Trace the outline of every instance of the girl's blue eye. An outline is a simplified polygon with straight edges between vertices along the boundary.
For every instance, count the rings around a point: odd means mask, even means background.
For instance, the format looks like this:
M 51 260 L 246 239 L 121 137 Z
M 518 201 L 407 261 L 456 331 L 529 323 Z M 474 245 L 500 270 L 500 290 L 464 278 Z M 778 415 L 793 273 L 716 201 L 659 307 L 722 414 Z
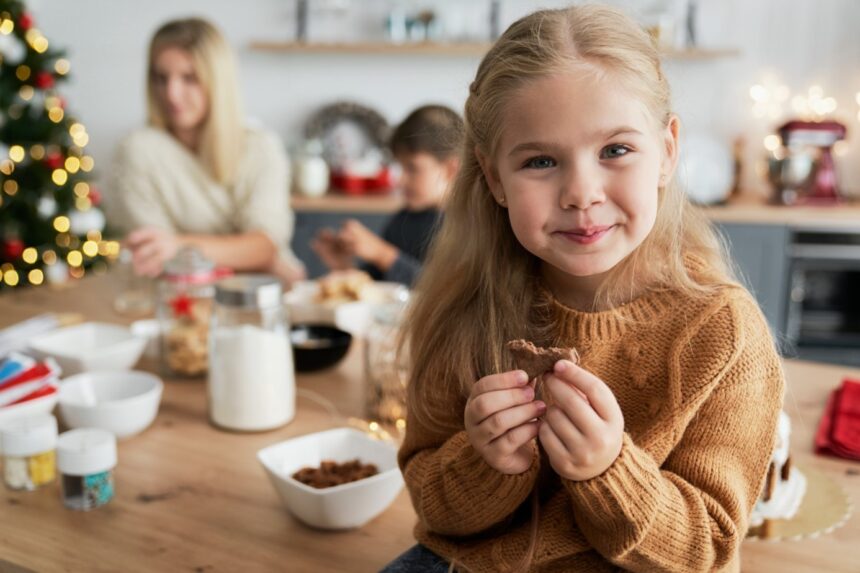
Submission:
M 605 147 L 601 152 L 601 159 L 611 159 L 621 157 L 625 155 L 632 150 L 626 146 L 618 144 Z
M 552 158 L 545 156 L 540 156 L 529 159 L 525 164 L 524 167 L 534 169 L 545 169 L 553 167 L 557 164 L 555 162 Z

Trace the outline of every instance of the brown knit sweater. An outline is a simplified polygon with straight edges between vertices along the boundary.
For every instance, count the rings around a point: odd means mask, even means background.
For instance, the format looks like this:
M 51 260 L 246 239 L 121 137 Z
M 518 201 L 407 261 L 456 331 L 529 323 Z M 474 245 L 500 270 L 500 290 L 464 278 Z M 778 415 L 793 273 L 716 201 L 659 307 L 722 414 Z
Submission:
M 746 532 L 749 514 L 761 489 L 773 448 L 778 414 L 782 405 L 784 380 L 778 355 L 758 305 L 744 289 L 728 286 L 702 300 L 668 292 L 650 293 L 612 312 L 585 313 L 571 309 L 544 294 L 535 310 L 555 328 L 557 345 L 575 346 L 581 354 L 582 366 L 608 383 L 625 415 L 625 433 L 620 455 L 602 475 L 579 483 L 557 476 L 544 456 L 536 456 L 531 468 L 520 475 L 505 475 L 488 466 L 469 443 L 465 431 L 443 432 L 410 417 L 399 459 L 418 519 L 415 537 L 433 551 L 475 573 L 503 571 L 521 560 L 530 540 L 531 490 L 539 490 L 539 535 L 531 571 L 552 572 L 644 571 L 703 572 L 739 570 L 739 548 Z M 461 429 L 465 396 L 451 395 L 451 418 Z

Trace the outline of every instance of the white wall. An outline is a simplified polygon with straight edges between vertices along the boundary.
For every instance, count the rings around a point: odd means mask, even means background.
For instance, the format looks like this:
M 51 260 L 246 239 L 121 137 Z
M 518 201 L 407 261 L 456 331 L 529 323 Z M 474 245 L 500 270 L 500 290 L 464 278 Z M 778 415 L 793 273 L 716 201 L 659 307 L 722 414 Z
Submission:
M 248 114 L 266 123 L 289 143 L 298 139 L 304 121 L 319 106 L 346 98 L 374 107 L 393 123 L 421 103 L 442 102 L 460 110 L 479 59 L 475 57 L 372 55 L 307 55 L 262 53 L 249 50 L 252 39 L 292 39 L 295 27 L 293 0 L 151 0 L 32 0 L 28 3 L 39 27 L 55 47 L 67 48 L 74 76 L 63 88 L 69 111 L 80 118 L 90 131 L 90 150 L 103 174 L 118 138 L 144 121 L 144 86 L 145 54 L 149 37 L 159 24 L 175 16 L 202 15 L 218 24 L 238 52 L 242 85 Z M 765 80 L 790 87 L 792 94 L 804 92 L 814 82 L 839 101 L 838 117 L 849 124 L 849 140 L 836 159 L 844 189 L 860 195 L 860 124 L 855 94 L 860 91 L 860 2 L 849 0 L 700 0 L 698 23 L 700 45 L 739 48 L 741 56 L 713 61 L 669 61 L 665 66 L 686 131 L 705 131 L 728 143 L 740 133 L 749 138 L 748 159 L 762 157 L 761 139 L 790 114 L 773 119 L 754 118 L 748 88 Z M 312 0 L 311 39 L 368 38 L 382 33 L 384 16 L 390 0 Z M 440 6 L 456 19 L 459 33 L 481 34 L 486 27 L 487 1 L 403 0 L 412 6 Z M 536 6 L 562 6 L 561 1 L 506 0 L 503 4 L 503 25 Z M 640 14 L 650 12 L 655 4 L 683 4 L 683 0 L 615 0 Z M 746 185 L 756 185 L 750 168 Z

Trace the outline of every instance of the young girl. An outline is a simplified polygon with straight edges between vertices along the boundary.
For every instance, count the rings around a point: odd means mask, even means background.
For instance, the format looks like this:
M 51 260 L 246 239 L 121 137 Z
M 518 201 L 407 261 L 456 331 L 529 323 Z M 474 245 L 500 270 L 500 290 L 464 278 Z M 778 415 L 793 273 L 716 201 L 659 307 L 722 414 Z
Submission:
M 737 571 L 749 515 L 762 486 L 773 447 L 784 385 L 779 358 L 760 310 L 750 295 L 733 280 L 711 227 L 688 204 L 672 178 L 678 156 L 679 120 L 670 112 L 669 89 L 651 38 L 632 21 L 614 8 L 586 5 L 531 14 L 511 26 L 482 60 L 465 107 L 465 150 L 444 223 L 421 280 L 405 332 L 413 367 L 409 388 L 407 432 L 398 458 L 419 520 L 414 533 L 420 543 L 393 562 L 385 571 L 487 571 Z M 551 404 L 537 398 L 525 372 L 516 369 L 504 343 L 522 337 L 543 346 L 577 348 L 581 362 L 559 361 L 542 379 Z
M 239 88 L 232 52 L 225 38 L 211 23 L 197 18 L 170 21 L 159 28 L 150 42 L 147 86 L 149 125 L 130 134 L 118 147 L 106 202 L 111 223 L 127 234 L 126 244 L 132 251 L 135 271 L 144 275 L 159 275 L 165 262 L 186 246 L 195 247 L 217 263 L 241 271 L 274 272 L 287 283 L 304 277 L 303 267 L 289 249 L 293 218 L 288 203 L 289 171 L 287 157 L 279 138 L 267 130 L 247 127 L 239 99 Z

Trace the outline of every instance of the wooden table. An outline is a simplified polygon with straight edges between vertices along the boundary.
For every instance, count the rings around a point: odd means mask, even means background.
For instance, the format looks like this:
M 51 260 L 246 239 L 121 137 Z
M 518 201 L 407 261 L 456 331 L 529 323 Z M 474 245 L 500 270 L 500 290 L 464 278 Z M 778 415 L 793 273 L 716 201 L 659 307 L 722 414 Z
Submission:
M 116 496 L 107 506 L 85 513 L 67 510 L 62 506 L 57 484 L 35 492 L 14 492 L 0 487 L 0 571 L 213 571 L 374 572 L 413 543 L 411 532 L 415 517 L 405 489 L 389 509 L 361 529 L 345 532 L 325 532 L 307 528 L 288 515 L 256 459 L 257 449 L 287 438 L 344 424 L 313 402 L 299 396 L 296 418 L 286 427 L 266 433 L 228 433 L 208 425 L 204 381 L 167 380 L 159 414 L 152 426 L 143 433 L 119 443 L 119 462 L 115 472 Z M 860 502 L 860 463 L 812 455 L 812 435 L 829 391 L 846 375 L 860 376 L 860 371 L 791 361 L 786 364 L 790 382 L 785 406 L 793 420 L 792 453 L 797 462 L 821 469 L 849 491 L 855 502 Z M 814 540 L 775 543 L 747 542 L 743 548 L 743 570 L 753 572 L 860 572 L 860 519 L 856 514 L 839 530 Z M 87 320 L 129 322 L 114 313 L 110 306 L 117 287 L 110 275 L 90 278 L 63 289 L 23 289 L 0 295 L 0 328 L 46 311 L 83 313 Z M 331 400 L 343 415 L 361 415 L 363 396 L 360 345 L 356 344 L 342 363 L 333 370 L 297 376 L 298 387 L 315 392 Z

